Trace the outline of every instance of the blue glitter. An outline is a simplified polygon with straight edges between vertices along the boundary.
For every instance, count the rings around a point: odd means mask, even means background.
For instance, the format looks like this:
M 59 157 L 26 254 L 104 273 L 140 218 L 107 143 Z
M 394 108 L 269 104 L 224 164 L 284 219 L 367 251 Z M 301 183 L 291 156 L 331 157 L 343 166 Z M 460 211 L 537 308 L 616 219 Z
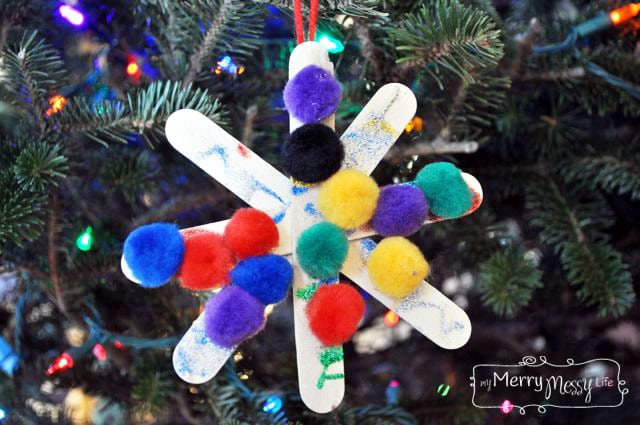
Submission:
M 300 186 L 294 186 L 296 185 L 292 186 L 292 194 L 295 196 L 299 196 L 307 192 L 308 192 L 308 187 Z
M 274 216 L 273 219 L 276 224 L 280 222 L 281 222 L 284 217 L 286 213 L 286 211 L 284 211 Z
M 228 155 L 226 150 L 223 146 L 216 145 L 200 153 L 200 157 L 205 158 L 210 157 L 208 156 L 214 155 L 218 156 L 223 162 L 225 168 L 228 168 Z
M 316 216 L 317 217 L 321 215 L 319 211 L 317 210 L 313 204 L 314 203 L 308 202 L 310 203 L 305 204 L 304 211 L 308 214 L 312 216 Z
M 368 260 L 369 256 L 375 248 L 376 246 L 375 242 L 370 239 L 365 239 L 360 241 L 360 256 L 362 261 L 365 262 Z
M 338 283 L 339 279 L 336 275 L 335 277 L 331 277 L 327 279 L 319 281 L 318 284 L 321 285 Z
M 285 204 L 285 201 L 275 192 L 267 186 L 262 183 L 254 179 L 253 180 L 253 185 L 252 185 L 255 190 L 260 190 L 269 195 L 273 197 L 279 201 L 283 204 Z
M 376 246 L 375 242 L 373 240 L 369 239 L 365 239 L 360 242 L 362 249 L 370 252 L 374 250 Z

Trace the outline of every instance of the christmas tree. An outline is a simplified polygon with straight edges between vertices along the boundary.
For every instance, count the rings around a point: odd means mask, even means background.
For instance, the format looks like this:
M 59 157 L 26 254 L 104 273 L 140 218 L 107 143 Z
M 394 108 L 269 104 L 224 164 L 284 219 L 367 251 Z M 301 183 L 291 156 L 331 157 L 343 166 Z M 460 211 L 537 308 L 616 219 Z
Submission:
M 640 334 L 634 284 L 640 272 L 640 232 L 635 220 L 640 212 L 640 105 L 639 2 L 402 0 L 320 1 L 316 40 L 328 49 L 342 88 L 342 101 L 336 115 L 336 129 L 345 129 L 376 90 L 389 81 L 407 84 L 418 98 L 418 112 L 373 175 L 379 185 L 412 181 L 423 165 L 446 160 L 475 175 L 484 188 L 484 203 L 474 215 L 425 227 L 412 238 L 434 267 L 429 282 L 464 308 L 474 324 L 470 342 L 458 351 L 446 351 L 428 342 L 372 297 L 354 340 L 344 346 L 347 394 L 340 407 L 325 416 L 311 412 L 301 402 L 297 387 L 291 297 L 274 310 L 264 331 L 238 349 L 213 381 L 200 385 L 186 384 L 175 375 L 171 363 L 172 348 L 198 315 L 207 297 L 170 285 L 151 291 L 130 283 L 119 270 L 123 242 L 132 229 L 154 222 L 172 222 L 183 228 L 225 219 L 245 204 L 168 145 L 164 131 L 169 114 L 184 108 L 196 109 L 281 170 L 280 149 L 290 130 L 282 95 L 289 56 L 295 46 L 293 1 L 185 0 L 84 1 L 1 0 L 0 13 L 0 423 L 147 424 L 365 424 L 604 423 L 631 423 L 639 402 L 631 397 L 616 409 L 591 410 L 561 409 L 522 416 L 473 407 L 469 380 L 474 364 L 513 363 L 529 355 L 543 355 L 552 360 L 614 358 L 622 365 L 630 387 L 640 370 Z

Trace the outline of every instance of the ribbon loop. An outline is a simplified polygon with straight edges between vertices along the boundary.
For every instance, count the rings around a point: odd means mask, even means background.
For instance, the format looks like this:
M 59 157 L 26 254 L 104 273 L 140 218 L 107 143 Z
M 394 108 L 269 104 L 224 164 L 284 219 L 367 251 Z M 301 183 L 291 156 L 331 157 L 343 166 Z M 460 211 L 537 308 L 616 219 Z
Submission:
M 294 0 L 294 16 L 297 44 L 300 44 L 304 42 L 304 25 L 302 13 L 302 0 Z M 317 21 L 319 0 L 310 0 L 309 22 L 308 37 L 309 41 L 314 41 Z

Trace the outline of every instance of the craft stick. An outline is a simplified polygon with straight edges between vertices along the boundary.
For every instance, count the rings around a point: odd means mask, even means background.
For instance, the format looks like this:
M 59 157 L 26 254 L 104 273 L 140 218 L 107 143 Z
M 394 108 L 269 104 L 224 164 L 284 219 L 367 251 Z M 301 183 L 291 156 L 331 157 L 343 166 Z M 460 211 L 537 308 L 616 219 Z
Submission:
M 219 346 L 211 341 L 206 335 L 204 325 L 204 313 L 202 313 L 194 322 L 178 343 L 174 350 L 172 360 L 174 369 L 178 376 L 186 382 L 193 384 L 199 384 L 204 383 L 212 379 L 223 366 L 236 349 L 238 347 L 227 348 Z
M 204 115 L 194 110 L 185 109 L 174 112 L 168 119 L 165 130 L 167 138 L 173 147 L 212 177 L 254 208 L 266 211 L 279 211 L 283 215 L 291 200 L 290 181 L 268 163 Z
M 292 249 L 290 230 L 291 224 L 290 222 L 291 214 L 287 213 L 277 224 L 280 236 L 280 244 L 273 253 L 285 256 L 291 255 Z M 481 205 L 483 198 L 483 192 L 480 184 L 475 177 L 467 173 L 462 173 L 463 178 L 474 195 L 473 205 L 463 216 L 471 215 Z M 372 229 L 368 223 L 359 228 L 349 232 L 346 235 L 349 241 L 355 241 L 377 235 L 374 229 Z M 183 230 L 197 230 L 199 229 L 219 233 L 223 233 L 225 227 L 229 220 L 225 220 L 192 227 Z M 444 221 L 451 219 L 437 217 L 431 215 L 425 220 L 424 225 L 428 225 Z M 274 216 L 275 212 L 264 211 L 269 215 Z M 457 219 L 458 217 L 452 219 Z
M 400 135 L 406 125 L 414 116 L 416 109 L 416 101 L 412 92 L 406 87 L 400 84 L 387 84 L 380 89 L 367 104 L 341 137 L 345 150 L 345 160 L 342 168 L 353 168 L 370 174 Z M 300 268 L 294 267 L 294 313 L 296 329 L 296 343 L 300 391 L 302 399 L 310 409 L 322 413 L 332 410 L 339 404 L 344 392 L 344 368 L 341 347 L 324 348 L 310 331 L 305 313 L 306 301 L 296 295 L 298 291 L 318 282 L 310 278 Z M 301 188 L 297 191 L 292 204 L 292 240 L 297 240 L 298 235 L 308 227 L 323 220 L 317 209 L 317 199 L 318 187 L 314 186 L 307 189 Z M 305 43 L 295 48 L 290 61 L 290 79 L 298 71 L 310 63 L 324 68 L 332 72 L 333 68 L 325 51 L 313 43 Z M 337 359 L 327 372 L 326 362 L 321 362 L 321 357 Z M 290 121 L 292 132 L 299 123 L 293 117 Z M 330 380 L 321 380 L 328 374 L 335 379 Z M 329 357 L 328 350 L 332 350 Z
M 173 147 L 251 206 L 270 213 L 280 228 L 289 222 L 285 214 L 291 202 L 291 192 L 289 179 L 205 116 L 197 111 L 185 109 L 173 113 L 169 118 L 166 125 L 166 135 Z M 204 314 L 201 314 L 184 335 L 175 348 L 173 354 L 173 365 L 178 376 L 186 382 L 197 384 L 206 382 L 213 378 L 232 354 L 236 347 L 226 348 L 218 346 L 207 338 L 204 328 Z M 228 220 L 185 230 L 206 230 L 222 233 Z M 290 247 L 289 231 L 280 233 L 280 246 L 276 253 L 280 253 L 282 247 Z M 123 256 L 121 263 L 123 273 L 131 280 L 135 281 Z
M 469 340 L 471 333 L 471 323 L 465 311 L 431 285 L 425 281 L 410 295 L 401 299 L 397 299 L 386 295 L 377 290 L 371 281 L 366 266 L 368 256 L 376 246 L 375 242 L 369 239 L 361 239 L 349 242 L 349 252 L 342 270 L 344 274 L 364 290 L 391 310 L 395 312 L 414 328 L 440 347 L 447 349 L 454 349 L 462 347 Z
M 294 271 L 293 294 L 294 322 L 299 390 L 302 400 L 308 408 L 318 413 L 326 413 L 335 409 L 341 402 L 345 392 L 343 355 L 342 346 L 325 347 L 315 336 L 310 329 L 305 310 L 308 301 L 297 295 L 298 291 L 318 282 L 305 274 L 299 266 L 293 248 L 294 256 Z M 295 193 L 291 207 L 291 232 L 293 245 L 303 231 L 322 220 L 317 208 L 318 185 L 308 187 L 294 183 Z M 333 65 L 328 56 L 326 49 L 316 42 L 307 42 L 298 45 L 291 54 L 289 65 L 289 77 L 290 81 L 302 68 L 311 65 L 318 66 L 333 74 Z M 303 124 L 290 114 L 290 133 Z M 322 122 L 331 128 L 335 128 L 335 118 L 332 116 Z M 331 358 L 330 362 L 321 360 Z

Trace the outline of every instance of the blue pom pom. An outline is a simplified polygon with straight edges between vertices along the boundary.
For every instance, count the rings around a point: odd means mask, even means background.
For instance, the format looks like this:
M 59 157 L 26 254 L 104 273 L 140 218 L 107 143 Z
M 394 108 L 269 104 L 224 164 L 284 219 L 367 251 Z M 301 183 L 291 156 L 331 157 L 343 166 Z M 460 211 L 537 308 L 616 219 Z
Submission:
M 232 283 L 242 288 L 266 305 L 276 303 L 282 300 L 286 295 L 292 282 L 293 276 L 293 270 L 288 260 L 281 256 L 272 254 L 267 255 L 252 257 L 240 262 L 236 266 L 231 272 L 231 279 Z
M 178 271 L 183 260 L 185 244 L 177 226 L 169 223 L 156 223 L 140 227 L 131 233 L 125 241 L 123 251 L 124 257 L 134 277 L 141 282 L 141 286 L 148 288 L 159 287 L 171 279 Z

